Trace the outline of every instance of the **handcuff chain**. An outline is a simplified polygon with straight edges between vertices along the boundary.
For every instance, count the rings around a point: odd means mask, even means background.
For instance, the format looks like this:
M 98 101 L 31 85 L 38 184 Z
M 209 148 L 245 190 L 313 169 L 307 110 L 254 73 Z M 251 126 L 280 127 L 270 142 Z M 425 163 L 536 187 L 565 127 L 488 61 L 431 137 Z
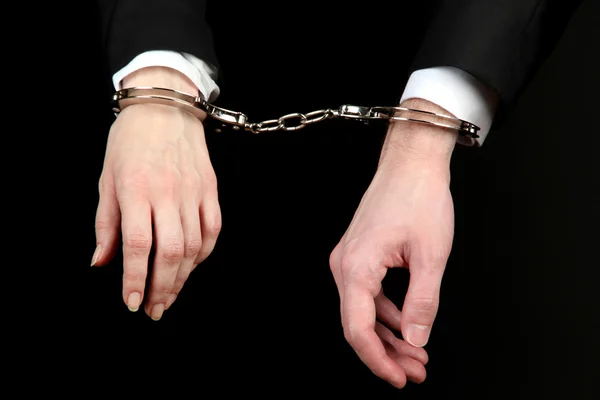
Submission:
M 422 123 L 458 130 L 461 135 L 473 138 L 477 138 L 478 127 L 471 123 L 449 116 L 431 112 L 400 107 L 383 107 L 379 106 L 371 107 L 348 105 L 343 105 L 336 110 L 332 109 L 323 109 L 306 113 L 293 113 L 287 114 L 277 119 L 271 119 L 256 123 L 248 122 L 248 117 L 242 113 L 225 109 L 211 104 L 205 101 L 199 100 L 209 116 L 222 122 L 225 126 L 229 124 L 235 129 L 244 129 L 255 134 L 278 131 L 295 131 L 330 118 L 337 118 L 352 119 L 367 123 L 371 120 L 406 121 Z
M 165 104 L 184 109 L 199 118 L 204 118 L 204 112 L 210 118 L 221 122 L 221 128 L 217 127 L 216 132 L 229 125 L 235 130 L 243 129 L 255 134 L 278 131 L 294 131 L 299 130 L 309 125 L 333 118 L 340 118 L 367 123 L 372 120 L 383 120 L 388 122 L 401 121 L 414 122 L 457 130 L 460 135 L 472 138 L 478 138 L 478 131 L 481 129 L 472 123 L 450 116 L 422 110 L 411 109 L 403 107 L 370 107 L 350 105 L 343 105 L 336 109 L 322 109 L 306 113 L 292 113 L 284 115 L 276 119 L 265 120 L 260 122 L 249 122 L 247 115 L 240 112 L 229 110 L 212 104 L 197 96 L 169 89 L 153 87 L 134 87 L 118 90 L 113 97 L 113 111 L 118 114 L 127 106 L 140 103 L 152 103 Z

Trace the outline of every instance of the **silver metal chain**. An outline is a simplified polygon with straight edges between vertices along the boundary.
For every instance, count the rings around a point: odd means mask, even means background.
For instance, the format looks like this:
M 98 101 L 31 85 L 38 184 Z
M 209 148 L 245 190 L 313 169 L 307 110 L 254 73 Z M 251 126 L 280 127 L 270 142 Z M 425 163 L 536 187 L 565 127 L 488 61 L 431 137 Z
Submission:
M 310 124 L 317 123 L 334 116 L 334 111 L 330 109 L 326 109 L 306 113 L 308 114 L 298 113 L 293 113 L 285 115 L 277 119 L 267 120 L 256 123 L 247 123 L 244 128 L 256 134 L 264 132 L 280 131 L 295 131 L 303 128 Z
M 305 113 L 290 113 L 275 119 L 265 120 L 261 122 L 250 122 L 246 114 L 219 107 L 205 101 L 199 97 L 169 89 L 152 87 L 134 87 L 118 90 L 113 97 L 113 112 L 118 113 L 124 108 L 132 104 L 141 103 L 155 103 L 171 105 L 188 111 L 199 118 L 203 117 L 202 113 L 206 112 L 209 117 L 220 122 L 222 127 L 230 126 L 235 130 L 245 130 L 257 134 L 265 132 L 284 131 L 294 131 L 299 130 L 309 125 L 333 118 L 338 118 L 361 121 L 367 123 L 372 120 L 381 120 L 389 122 L 398 121 L 406 121 L 432 125 L 457 130 L 460 135 L 477 139 L 480 128 L 469 122 L 454 117 L 421 110 L 411 109 L 403 107 L 370 107 L 350 105 L 343 105 L 336 109 L 323 109 Z M 216 128 L 217 132 L 222 128 Z
M 371 120 L 400 121 L 407 121 L 428 124 L 458 130 L 461 135 L 473 138 L 477 138 L 478 127 L 471 123 L 453 117 L 425 111 L 399 107 L 371 107 L 348 105 L 344 105 L 337 109 L 324 109 L 305 113 L 295 113 L 287 114 L 277 119 L 271 119 L 256 123 L 249 122 L 245 114 L 221 108 L 204 101 L 201 106 L 208 114 L 208 116 L 222 122 L 225 126 L 232 125 L 233 129 L 243 129 L 256 134 L 264 132 L 283 131 L 296 131 L 309 125 L 333 118 L 353 119 L 367 123 Z

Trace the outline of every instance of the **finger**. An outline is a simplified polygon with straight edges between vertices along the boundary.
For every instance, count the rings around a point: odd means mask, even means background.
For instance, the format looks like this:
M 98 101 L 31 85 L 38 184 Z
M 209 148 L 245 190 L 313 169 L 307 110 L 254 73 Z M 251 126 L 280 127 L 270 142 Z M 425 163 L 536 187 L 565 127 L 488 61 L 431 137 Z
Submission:
M 179 268 L 184 256 L 184 237 L 179 208 L 171 204 L 158 206 L 154 210 L 155 246 L 155 257 L 146 307 L 146 312 L 155 322 L 161 318 L 172 291 Z
M 383 344 L 374 330 L 375 326 L 375 307 L 373 295 L 368 289 L 356 281 L 349 281 L 344 294 L 342 322 L 346 339 L 366 366 L 376 375 L 398 388 L 403 388 L 406 383 L 406 376 L 402 368 L 388 356 Z
M 148 267 L 148 260 L 152 244 L 152 229 L 151 208 L 149 203 L 145 198 L 137 197 L 120 200 L 120 205 L 122 217 L 121 221 L 123 240 L 123 298 L 129 309 L 134 312 L 138 310 L 143 299 Z
M 202 246 L 195 263 L 196 265 L 202 262 L 211 254 L 214 249 L 216 242 L 221 230 L 222 222 L 220 207 L 218 200 L 218 196 L 215 189 L 214 194 L 207 194 L 201 204 L 200 209 L 200 216 L 202 235 Z
M 95 224 L 96 246 L 92 259 L 91 266 L 99 266 L 104 265 L 110 261 L 115 255 L 120 235 L 121 214 L 114 184 L 106 178 L 101 177 L 99 183 L 99 202 L 96 214 Z
M 341 256 L 343 248 L 342 248 L 341 244 L 338 244 L 331 253 L 329 257 L 329 265 L 331 273 L 332 273 L 339 297 L 339 307 L 341 316 L 343 317 L 344 310 L 344 285 L 342 277 L 341 268 Z M 343 318 L 342 319 L 342 326 L 343 324 Z
M 342 292 L 343 285 L 342 281 L 341 272 L 341 260 L 343 248 L 341 243 L 344 239 L 343 237 L 341 240 L 331 253 L 329 257 L 329 262 L 330 270 L 333 276 L 334 280 L 339 292 L 341 301 L 343 299 Z
M 376 298 L 375 297 L 375 302 L 377 317 L 390 328 L 400 332 L 401 328 L 402 313 L 392 301 L 384 295 L 382 290 Z
M 418 361 L 407 356 L 402 354 L 398 353 L 392 345 L 388 343 L 383 343 L 389 356 L 404 370 L 408 380 L 418 384 L 424 382 L 426 375 L 426 370 L 423 364 Z
M 178 270 L 177 275 L 168 300 L 165 306 L 165 310 L 170 308 L 176 299 L 183 287 L 185 283 L 196 264 L 196 260 L 201 250 L 203 244 L 200 217 L 196 201 L 190 201 L 183 205 L 181 209 L 181 220 L 184 239 L 184 257 Z
M 443 268 L 426 268 L 411 265 L 409 287 L 405 299 L 402 311 L 402 319 L 401 324 L 403 337 L 411 344 L 418 347 L 424 346 L 428 341 L 432 326 L 437 313 L 439 302 L 439 294 L 443 271 Z
M 395 336 L 393 332 L 382 324 L 378 323 L 375 328 L 376 332 L 384 344 L 388 344 L 393 347 L 396 352 L 400 355 L 408 357 L 419 362 L 420 364 L 425 365 L 428 363 L 428 356 L 427 351 L 423 348 L 415 347 Z

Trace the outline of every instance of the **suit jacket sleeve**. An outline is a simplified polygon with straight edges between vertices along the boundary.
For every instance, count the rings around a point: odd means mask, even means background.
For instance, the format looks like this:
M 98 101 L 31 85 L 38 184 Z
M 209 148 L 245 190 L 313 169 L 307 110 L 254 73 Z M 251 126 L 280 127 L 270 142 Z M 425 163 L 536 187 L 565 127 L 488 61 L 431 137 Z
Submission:
M 211 30 L 205 19 L 206 9 L 206 0 L 98 0 L 103 40 L 111 76 L 140 54 L 152 50 L 169 50 L 192 54 L 218 68 Z
M 580 0 L 443 0 L 425 36 L 410 71 L 438 66 L 453 66 L 464 70 L 492 89 L 498 94 L 501 106 L 511 105 L 558 42 L 571 16 L 579 4 Z

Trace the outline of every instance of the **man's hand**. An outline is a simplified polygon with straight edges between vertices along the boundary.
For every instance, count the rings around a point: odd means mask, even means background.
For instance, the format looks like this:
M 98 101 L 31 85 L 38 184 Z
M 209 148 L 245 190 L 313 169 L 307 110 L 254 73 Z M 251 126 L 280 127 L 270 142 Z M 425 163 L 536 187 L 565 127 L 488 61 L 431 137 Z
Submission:
M 425 379 L 426 352 L 422 347 L 426 344 L 437 312 L 442 277 L 452 244 L 454 226 L 453 205 L 449 187 L 450 178 L 449 165 L 457 134 L 448 130 L 411 123 L 393 123 L 390 128 L 377 172 L 362 200 L 349 227 L 331 255 L 330 264 L 340 295 L 342 322 L 346 339 L 364 363 L 378 376 L 399 388 L 405 387 L 407 379 L 419 383 Z M 405 267 L 410 271 L 409 287 L 402 312 L 383 294 L 381 284 L 388 268 Z M 448 114 L 437 106 L 421 100 L 403 102 L 403 106 Z M 393 330 L 400 332 L 407 343 L 395 336 Z
M 124 270 L 123 279 L 123 299 L 131 311 L 137 311 L 145 297 L 145 311 L 154 320 L 160 319 L 164 311 L 172 305 L 192 270 L 212 252 L 220 230 L 221 218 L 216 179 L 208 154 L 202 122 L 182 110 L 164 105 L 142 104 L 129 106 L 121 112 L 110 130 L 103 169 L 99 184 L 100 197 L 96 220 L 97 247 L 91 265 L 105 265 L 114 256 L 122 233 Z M 130 76 L 123 86 L 161 86 L 192 93 L 198 91 L 177 72 L 161 68 L 148 68 Z M 146 291 L 149 258 L 152 247 L 155 251 L 152 274 Z

